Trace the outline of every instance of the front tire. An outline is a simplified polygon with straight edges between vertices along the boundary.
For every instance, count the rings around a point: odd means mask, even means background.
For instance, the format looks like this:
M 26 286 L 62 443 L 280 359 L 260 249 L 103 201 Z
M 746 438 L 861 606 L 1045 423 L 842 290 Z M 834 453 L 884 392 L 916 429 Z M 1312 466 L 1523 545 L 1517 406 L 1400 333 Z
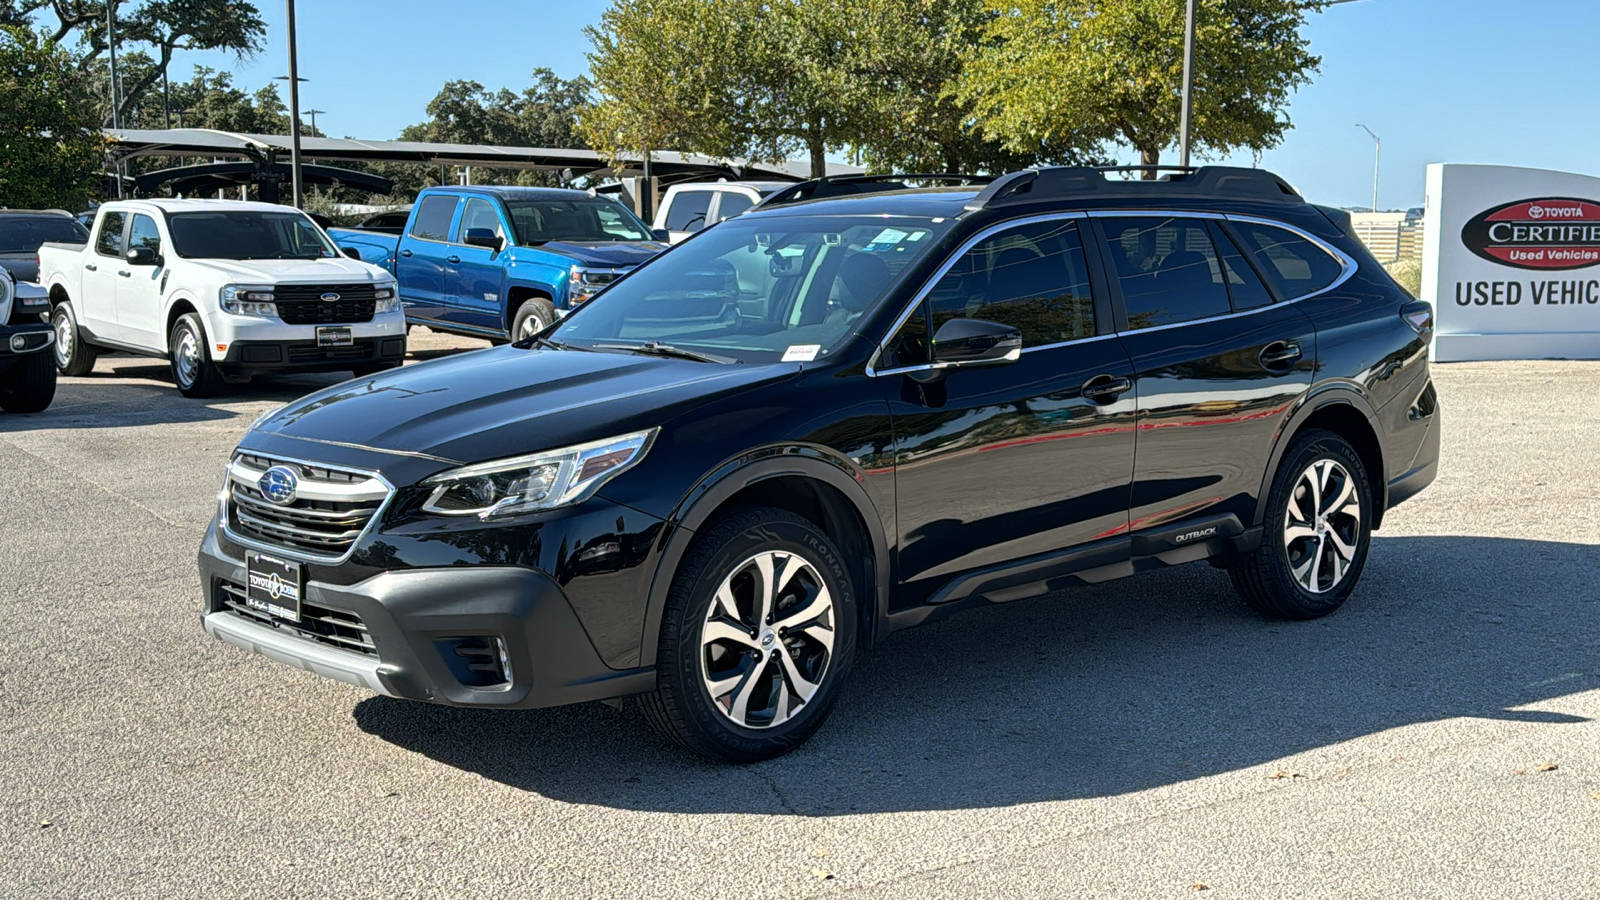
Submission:
M 222 389 L 225 379 L 210 358 L 204 328 L 197 314 L 191 312 L 183 315 L 174 323 L 169 339 L 171 369 L 175 383 L 183 396 L 195 399 L 215 397 Z
M 45 410 L 53 400 L 57 384 L 57 370 L 55 362 L 50 355 L 43 352 L 35 352 L 21 360 L 11 371 L 0 377 L 0 408 L 11 413 L 36 413 Z
M 60 374 L 75 377 L 87 376 L 93 370 L 98 350 L 84 341 L 75 316 L 75 311 L 69 302 L 60 302 L 54 307 L 51 314 L 51 323 L 55 333 L 53 353 L 54 364 Z
M 641 710 L 653 729 L 692 752 L 719 761 L 745 763 L 774 758 L 795 749 L 819 728 L 837 699 L 854 654 L 858 622 L 857 601 L 847 565 L 826 534 L 804 518 L 782 510 L 749 507 L 731 513 L 701 533 L 679 566 L 665 608 L 658 653 L 656 691 L 641 698 Z
M 1264 535 L 1257 549 L 1229 571 L 1236 590 L 1257 611 L 1275 618 L 1303 620 L 1324 616 L 1339 608 L 1351 594 L 1362 572 L 1370 544 L 1373 491 L 1359 455 L 1345 439 L 1331 431 L 1313 430 L 1298 437 L 1283 456 L 1269 495 Z
M 524 301 L 519 307 L 513 319 L 513 324 L 510 336 L 512 343 L 532 338 L 556 320 L 554 307 L 548 300 L 535 297 Z

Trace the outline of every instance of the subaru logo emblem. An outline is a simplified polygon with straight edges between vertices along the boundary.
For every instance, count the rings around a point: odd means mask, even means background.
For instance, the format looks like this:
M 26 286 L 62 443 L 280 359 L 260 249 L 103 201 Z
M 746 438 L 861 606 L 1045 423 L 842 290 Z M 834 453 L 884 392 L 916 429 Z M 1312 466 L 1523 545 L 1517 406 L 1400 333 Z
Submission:
M 283 466 L 274 466 L 266 471 L 258 481 L 257 487 L 264 497 L 275 504 L 285 505 L 294 502 L 299 477 L 293 469 Z
M 338 302 L 341 298 L 341 294 L 334 292 L 326 292 L 320 295 L 320 299 L 325 302 Z

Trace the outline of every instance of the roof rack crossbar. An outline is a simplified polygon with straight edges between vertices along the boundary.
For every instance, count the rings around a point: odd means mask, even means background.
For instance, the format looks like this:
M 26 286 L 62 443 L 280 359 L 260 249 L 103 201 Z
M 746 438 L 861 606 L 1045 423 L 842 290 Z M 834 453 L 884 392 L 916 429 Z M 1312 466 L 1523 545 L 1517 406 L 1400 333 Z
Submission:
M 1180 166 L 1059 166 L 1019 171 L 996 179 L 964 206 L 969 211 L 1069 196 L 1134 198 L 1156 187 L 1189 195 L 1288 203 L 1304 203 L 1302 196 L 1280 177 L 1266 170 L 1223 166 L 1184 167 Z M 1168 171 L 1174 174 L 1159 180 L 1113 180 L 1105 178 L 1108 172 Z
M 947 173 L 898 173 L 827 176 L 791 185 L 761 200 L 754 208 L 760 209 L 821 198 L 906 189 L 908 181 L 946 181 L 961 184 L 987 184 L 995 180 L 995 176 Z

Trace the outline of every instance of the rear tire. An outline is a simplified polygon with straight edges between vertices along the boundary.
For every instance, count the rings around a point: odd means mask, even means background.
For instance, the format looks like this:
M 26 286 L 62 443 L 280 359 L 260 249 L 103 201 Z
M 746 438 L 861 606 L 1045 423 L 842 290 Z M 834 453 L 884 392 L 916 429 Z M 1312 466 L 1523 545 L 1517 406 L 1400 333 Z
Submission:
M 50 354 L 40 351 L 26 356 L 6 374 L 0 377 L 0 408 L 11 413 L 36 413 L 45 410 L 52 403 L 58 381 L 56 365 Z
M 98 353 L 97 349 L 84 341 L 71 303 L 65 301 L 55 305 L 51 314 L 51 323 L 56 335 L 52 353 L 55 366 L 60 374 L 75 377 L 87 375 L 92 372 Z
M 693 753 L 716 760 L 742 764 L 772 758 L 794 750 L 821 726 L 846 680 L 856 641 L 857 603 L 847 565 L 828 537 L 810 522 L 786 510 L 746 508 L 734 511 L 701 532 L 680 564 L 666 602 L 656 663 L 657 689 L 639 698 L 641 711 L 654 730 Z
M 519 307 L 514 317 L 510 337 L 513 342 L 529 339 L 547 327 L 556 320 L 555 310 L 552 304 L 546 299 L 535 297 L 524 301 Z
M 171 370 L 178 389 L 184 397 L 196 399 L 214 397 L 222 390 L 224 379 L 210 357 L 204 327 L 196 313 L 182 314 L 173 326 L 169 340 Z
M 1345 439 L 1331 431 L 1311 430 L 1298 437 L 1283 456 L 1269 494 L 1263 538 L 1256 550 L 1228 570 L 1236 590 L 1257 612 L 1276 618 L 1302 620 L 1324 616 L 1338 609 L 1351 594 L 1363 570 L 1370 543 L 1373 494 L 1359 455 Z

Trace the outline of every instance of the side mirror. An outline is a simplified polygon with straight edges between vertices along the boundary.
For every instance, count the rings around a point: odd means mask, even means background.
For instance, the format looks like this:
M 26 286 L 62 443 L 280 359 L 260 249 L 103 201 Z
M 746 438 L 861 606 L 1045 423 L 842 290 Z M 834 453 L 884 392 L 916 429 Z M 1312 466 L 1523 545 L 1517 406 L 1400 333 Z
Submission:
M 353 260 L 362 261 L 362 258 L 359 250 L 351 247 L 341 247 L 340 249 L 343 255 Z
M 161 264 L 161 257 L 153 248 L 146 246 L 138 246 L 127 250 L 125 260 L 132 266 L 155 266 Z
M 931 351 L 933 363 L 957 366 L 989 365 L 1013 362 L 1019 359 L 1022 348 L 1022 336 L 1020 330 L 1011 326 L 979 319 L 957 318 L 946 322 L 935 334 Z
M 662 228 L 651 228 L 651 234 L 655 240 L 663 243 L 670 242 L 671 235 L 668 229 Z
M 502 249 L 503 241 L 493 230 L 484 228 L 467 228 L 465 234 L 464 243 L 470 246 L 487 248 L 497 252 Z

